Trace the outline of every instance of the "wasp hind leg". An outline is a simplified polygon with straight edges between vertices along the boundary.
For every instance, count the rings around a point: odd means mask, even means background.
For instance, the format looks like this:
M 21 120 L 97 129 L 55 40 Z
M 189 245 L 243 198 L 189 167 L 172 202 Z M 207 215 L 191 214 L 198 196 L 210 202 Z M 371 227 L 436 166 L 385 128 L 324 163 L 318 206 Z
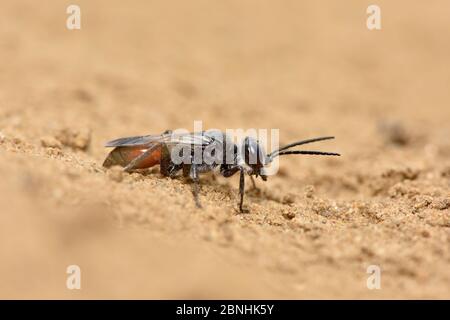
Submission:
M 198 195 L 199 193 L 199 182 L 198 169 L 197 165 L 193 164 L 190 167 L 189 173 L 189 177 L 191 178 L 193 182 L 192 187 L 193 185 L 192 191 L 194 198 L 195 203 L 198 208 L 202 208 L 201 204 L 200 204 Z
M 240 198 L 240 202 L 239 209 L 241 213 L 249 212 L 248 211 L 243 208 L 243 203 L 245 191 L 245 172 L 244 168 L 240 167 L 240 181 L 239 188 Z
M 162 149 L 160 165 L 160 171 L 163 176 L 169 177 L 173 179 L 177 177 L 179 171 L 183 169 L 183 165 L 181 164 L 176 164 L 172 162 L 170 152 L 167 146 L 163 145 Z

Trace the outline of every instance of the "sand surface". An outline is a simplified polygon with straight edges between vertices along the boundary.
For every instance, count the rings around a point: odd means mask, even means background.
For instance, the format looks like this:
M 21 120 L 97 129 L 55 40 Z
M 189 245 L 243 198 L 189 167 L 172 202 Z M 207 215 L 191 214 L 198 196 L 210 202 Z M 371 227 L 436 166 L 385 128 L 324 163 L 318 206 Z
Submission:
M 368 1 L 266 1 L 99 1 L 77 0 L 82 12 L 82 30 L 66 30 L 66 8 L 72 1 L 45 1 L 2 0 L 0 21 L 0 298 L 445 298 L 450 299 L 450 68 L 449 2 L 376 1 L 382 10 L 382 31 L 368 31 L 366 25 Z M 257 183 L 259 190 L 252 189 L 249 179 L 245 203 L 250 213 L 238 213 L 238 177 L 202 176 L 200 198 L 204 209 L 196 209 L 189 184 L 182 179 L 162 178 L 156 169 L 144 173 L 122 174 L 119 169 L 105 170 L 101 165 L 108 151 L 102 146 L 106 141 L 123 136 L 153 134 L 176 128 L 192 129 L 194 120 L 202 120 L 205 128 L 278 128 L 282 143 L 324 135 L 335 135 L 338 139 L 314 145 L 313 149 L 342 152 L 341 158 L 282 157 L 278 175 Z M 81 269 L 81 290 L 66 289 L 66 267 L 77 264 Z M 366 285 L 370 264 L 381 268 L 381 290 L 369 290 Z

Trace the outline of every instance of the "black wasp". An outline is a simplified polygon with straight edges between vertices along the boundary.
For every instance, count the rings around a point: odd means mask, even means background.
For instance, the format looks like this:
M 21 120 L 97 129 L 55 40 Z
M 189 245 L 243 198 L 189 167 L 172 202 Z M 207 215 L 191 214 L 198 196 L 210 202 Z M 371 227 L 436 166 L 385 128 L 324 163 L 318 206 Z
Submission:
M 341 154 L 329 152 L 297 150 L 287 150 L 294 147 L 319 141 L 333 139 L 334 137 L 322 137 L 294 142 L 267 154 L 257 139 L 248 136 L 239 144 L 234 143 L 228 135 L 218 130 L 213 130 L 190 133 L 176 133 L 168 130 L 159 135 L 151 135 L 120 138 L 107 143 L 105 147 L 114 147 L 105 160 L 102 166 L 107 167 L 115 165 L 123 166 L 125 171 L 129 172 L 139 169 L 149 168 L 159 164 L 161 175 L 173 178 L 181 171 L 185 177 L 189 177 L 193 182 L 193 193 L 196 206 L 201 207 L 198 197 L 199 174 L 211 171 L 218 167 L 222 176 L 230 177 L 236 173 L 240 172 L 240 183 L 239 188 L 240 198 L 239 209 L 243 213 L 243 205 L 245 177 L 245 172 L 249 175 L 254 183 L 253 176 L 260 177 L 266 182 L 267 176 L 264 169 L 278 156 L 295 154 L 339 156 Z

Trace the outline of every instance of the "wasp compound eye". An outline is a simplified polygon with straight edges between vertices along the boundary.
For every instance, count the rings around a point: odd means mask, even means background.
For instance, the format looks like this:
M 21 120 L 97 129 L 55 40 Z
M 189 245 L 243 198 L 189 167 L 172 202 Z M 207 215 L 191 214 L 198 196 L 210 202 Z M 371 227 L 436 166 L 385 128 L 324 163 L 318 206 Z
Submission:
M 251 137 L 246 137 L 243 144 L 243 151 L 245 163 L 250 166 L 253 167 L 259 168 L 265 165 L 266 161 L 265 162 L 266 158 L 265 153 L 258 140 L 255 139 Z

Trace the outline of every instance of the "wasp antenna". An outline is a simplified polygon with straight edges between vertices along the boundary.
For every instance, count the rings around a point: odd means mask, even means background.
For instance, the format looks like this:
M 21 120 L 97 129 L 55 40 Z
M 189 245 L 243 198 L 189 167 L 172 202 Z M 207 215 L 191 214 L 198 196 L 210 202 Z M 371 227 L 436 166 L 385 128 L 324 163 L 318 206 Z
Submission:
M 313 155 L 317 155 L 334 156 L 341 156 L 341 154 L 337 153 L 330 152 L 314 151 L 306 151 L 300 150 L 302 151 L 285 151 L 279 152 L 276 156 L 287 155 L 296 154 Z
M 320 141 L 333 139 L 336 137 L 332 136 L 323 136 L 325 137 L 320 137 L 309 139 L 299 141 L 291 143 L 276 150 L 269 154 L 268 153 L 268 157 L 275 157 L 276 155 L 277 154 L 282 151 L 296 146 L 307 144 Z

